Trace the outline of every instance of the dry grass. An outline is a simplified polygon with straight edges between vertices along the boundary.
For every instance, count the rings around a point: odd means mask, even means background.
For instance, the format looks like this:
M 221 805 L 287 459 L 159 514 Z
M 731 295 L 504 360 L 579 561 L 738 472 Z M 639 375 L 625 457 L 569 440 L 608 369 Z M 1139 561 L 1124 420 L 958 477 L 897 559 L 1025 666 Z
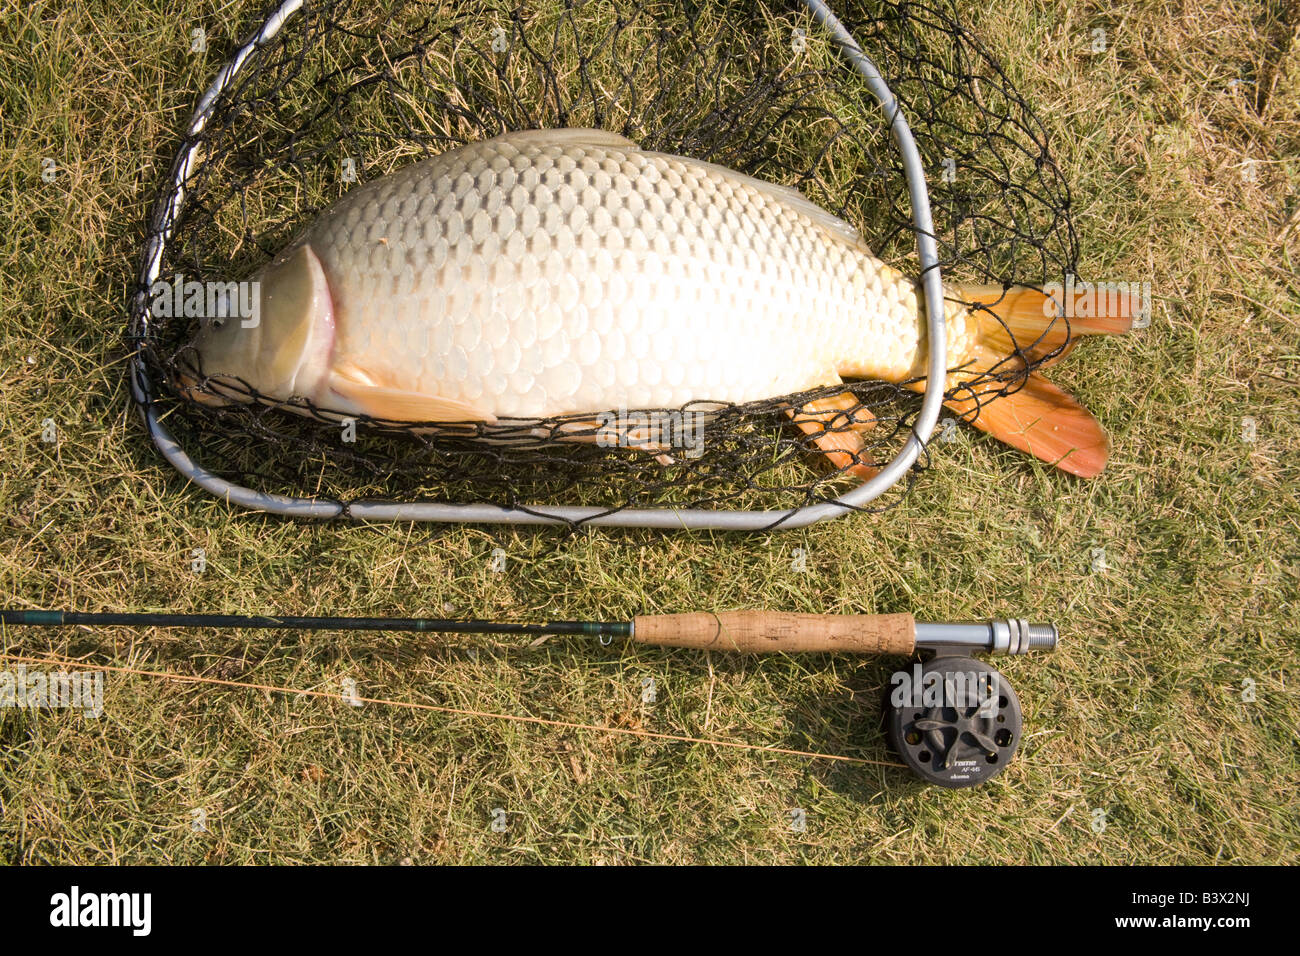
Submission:
M 110 673 L 102 718 L 36 711 L 0 711 L 0 859 L 17 862 L 967 862 L 1297 862 L 1298 820 L 1295 674 L 1298 546 L 1300 165 L 1300 16 L 1294 6 L 1242 2 L 966 5 L 981 34 L 1052 129 L 1054 148 L 1073 185 L 1086 274 L 1153 283 L 1158 303 L 1151 328 L 1123 339 L 1085 343 L 1054 374 L 1111 428 L 1115 452 L 1107 474 L 1087 485 L 1048 471 L 968 430 L 947 446 L 917 493 L 885 517 L 854 516 L 799 532 L 747 536 L 322 525 L 232 513 L 183 484 L 153 452 L 129 406 L 118 337 L 147 207 L 184 120 L 219 59 L 188 53 L 188 26 L 201 21 L 218 47 L 247 6 L 145 1 L 127 4 L 34 4 L 0 14 L 0 176 L 10 213 L 0 233 L 0 445 L 0 595 L 13 606 L 438 614 L 449 604 L 480 617 L 625 617 L 641 611 L 760 607 L 831 612 L 910 609 L 931 620 L 1025 611 L 1058 622 L 1066 639 L 1057 655 L 1006 664 L 1027 708 L 1030 735 L 1015 766 L 983 790 L 951 793 L 921 786 L 897 766 L 855 765 L 168 681 Z M 891 761 L 878 726 L 880 694 L 893 662 L 711 656 L 551 641 L 532 648 L 369 635 L 102 631 L 6 631 L 4 650 L 298 688 L 337 690 L 349 676 L 367 696 L 771 744 Z M 188 572 L 193 547 L 208 550 L 208 572 Z M 1094 27 L 1107 29 L 1107 51 L 1087 52 Z M 488 569 L 493 547 L 510 555 L 504 575 Z M 1257 441 L 1241 441 L 1243 415 L 1258 420 Z M 39 440 L 45 418 L 60 428 L 57 446 Z M 807 811 L 807 832 L 791 831 L 788 810 Z M 641 704 L 643 678 L 657 680 L 657 702 Z M 1090 569 L 1092 548 L 1105 547 L 1109 571 Z M 39 177 L 46 155 L 60 167 L 54 184 Z M 808 572 L 792 570 L 793 548 L 808 550 Z M 495 807 L 508 811 L 506 832 L 490 828 Z M 191 828 L 194 809 L 206 809 L 208 833 Z

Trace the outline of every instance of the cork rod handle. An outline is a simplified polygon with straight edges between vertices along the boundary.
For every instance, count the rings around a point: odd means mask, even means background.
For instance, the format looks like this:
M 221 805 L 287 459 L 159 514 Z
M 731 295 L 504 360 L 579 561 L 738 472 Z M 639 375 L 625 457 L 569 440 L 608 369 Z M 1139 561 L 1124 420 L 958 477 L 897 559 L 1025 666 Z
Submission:
M 634 617 L 634 640 L 645 644 L 755 653 L 768 652 L 806 652 L 908 655 L 915 649 L 915 621 L 910 613 L 878 615 L 829 615 L 759 611 L 723 611 Z

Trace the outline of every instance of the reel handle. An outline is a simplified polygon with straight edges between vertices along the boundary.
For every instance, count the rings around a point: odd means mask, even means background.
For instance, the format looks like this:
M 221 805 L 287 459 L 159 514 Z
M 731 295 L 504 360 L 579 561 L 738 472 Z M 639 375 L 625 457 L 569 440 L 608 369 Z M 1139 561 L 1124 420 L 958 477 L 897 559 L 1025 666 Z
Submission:
M 912 614 L 852 615 L 777 612 L 773 611 L 723 611 L 634 617 L 632 639 L 643 644 L 753 653 L 794 652 L 846 653 L 908 656 L 916 649 L 916 623 Z

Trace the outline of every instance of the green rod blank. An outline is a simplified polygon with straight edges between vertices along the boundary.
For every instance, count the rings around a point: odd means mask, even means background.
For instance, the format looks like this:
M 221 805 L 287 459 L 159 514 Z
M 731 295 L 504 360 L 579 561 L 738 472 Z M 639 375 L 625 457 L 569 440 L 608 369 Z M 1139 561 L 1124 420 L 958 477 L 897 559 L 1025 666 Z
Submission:
M 0 624 L 49 627 L 85 625 L 94 626 L 185 627 L 318 630 L 345 630 L 539 635 L 569 635 L 628 638 L 632 635 L 632 622 L 558 621 L 535 623 L 500 622 L 472 619 L 235 615 L 223 614 L 129 613 L 89 613 L 53 610 L 0 610 Z

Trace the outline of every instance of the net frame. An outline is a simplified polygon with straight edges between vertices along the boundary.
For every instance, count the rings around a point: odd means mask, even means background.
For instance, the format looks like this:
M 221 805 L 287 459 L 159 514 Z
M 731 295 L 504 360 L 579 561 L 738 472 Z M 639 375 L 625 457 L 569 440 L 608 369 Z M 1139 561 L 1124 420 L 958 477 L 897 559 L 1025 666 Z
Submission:
M 929 344 L 925 393 L 903 448 L 873 477 L 835 499 L 784 510 L 747 511 L 722 508 L 630 507 L 613 510 L 599 506 L 459 504 L 421 501 L 337 501 L 259 491 L 228 481 L 194 461 L 161 419 L 155 386 L 140 343 L 130 361 L 131 392 L 156 448 L 180 474 L 213 495 L 241 508 L 301 518 L 329 519 L 345 517 L 360 521 L 467 522 L 526 525 L 549 524 L 751 531 L 802 527 L 860 509 L 892 488 L 912 470 L 933 433 L 943 404 L 947 372 L 945 312 L 939 257 L 921 154 L 900 104 L 870 57 L 824 0 L 796 0 L 826 32 L 851 69 L 860 74 L 880 106 L 906 176 L 919 262 Z M 197 105 L 182 148 L 173 165 L 168 194 L 156 209 L 142 261 L 139 289 L 148 290 L 161 277 L 167 247 L 186 201 L 187 184 L 199 161 L 200 137 L 212 118 L 220 95 L 233 84 L 259 50 L 273 44 L 304 6 L 304 0 L 285 0 L 222 68 Z M 134 304 L 140 328 L 147 332 L 150 314 L 140 292 Z

